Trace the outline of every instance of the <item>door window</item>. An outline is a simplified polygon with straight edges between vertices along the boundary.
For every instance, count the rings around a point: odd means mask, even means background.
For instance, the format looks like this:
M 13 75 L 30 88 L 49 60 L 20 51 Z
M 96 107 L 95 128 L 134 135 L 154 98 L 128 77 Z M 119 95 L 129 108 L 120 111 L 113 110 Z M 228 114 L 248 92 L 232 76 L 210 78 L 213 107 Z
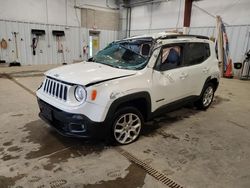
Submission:
M 170 70 L 173 69 L 177 68 L 181 66 L 182 58 L 182 46 L 180 45 L 175 45 L 171 46 L 167 46 L 163 47 L 157 61 L 156 65 L 156 69 L 162 71 Z
M 186 43 L 184 53 L 184 60 L 183 65 L 186 66 L 194 65 L 199 64 L 205 61 L 210 55 L 210 51 L 209 44 L 207 43 Z

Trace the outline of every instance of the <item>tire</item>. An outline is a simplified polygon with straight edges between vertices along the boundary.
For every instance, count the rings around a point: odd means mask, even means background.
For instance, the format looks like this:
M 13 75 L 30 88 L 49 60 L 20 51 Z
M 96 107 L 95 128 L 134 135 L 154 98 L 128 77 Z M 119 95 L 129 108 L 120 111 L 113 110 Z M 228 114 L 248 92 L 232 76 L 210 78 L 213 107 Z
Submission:
M 129 144 L 137 140 L 139 137 L 141 133 L 142 128 L 144 124 L 144 120 L 142 115 L 139 110 L 133 107 L 123 107 L 116 112 L 114 116 L 114 121 L 113 121 L 111 133 L 112 141 L 116 143 L 116 144 L 123 145 Z
M 196 105 L 198 109 L 202 110 L 206 110 L 211 105 L 213 101 L 215 89 L 214 84 L 210 83 L 209 83 L 205 85 L 205 88 L 204 86 L 200 99 L 194 104 Z

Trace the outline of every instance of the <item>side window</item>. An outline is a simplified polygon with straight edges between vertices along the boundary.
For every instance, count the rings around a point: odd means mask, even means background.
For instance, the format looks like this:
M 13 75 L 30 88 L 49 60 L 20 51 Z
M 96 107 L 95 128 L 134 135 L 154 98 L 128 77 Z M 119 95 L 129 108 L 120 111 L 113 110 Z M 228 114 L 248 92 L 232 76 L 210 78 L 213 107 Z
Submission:
M 210 48 L 208 43 L 188 43 L 185 45 L 184 56 L 184 61 L 183 65 L 186 66 L 194 65 L 199 64 L 206 60 L 210 55 Z
M 164 71 L 173 69 L 177 68 L 181 66 L 182 58 L 182 46 L 180 45 L 175 45 L 171 46 L 167 46 L 163 47 L 157 61 L 156 65 L 156 69 L 160 71 Z

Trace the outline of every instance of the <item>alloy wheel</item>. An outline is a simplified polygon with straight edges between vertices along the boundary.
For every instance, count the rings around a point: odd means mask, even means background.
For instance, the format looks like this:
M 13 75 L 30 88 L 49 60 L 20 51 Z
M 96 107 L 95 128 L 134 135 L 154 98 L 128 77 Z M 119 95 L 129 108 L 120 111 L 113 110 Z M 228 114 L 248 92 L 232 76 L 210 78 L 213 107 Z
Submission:
M 128 113 L 121 115 L 114 125 L 114 136 L 117 142 L 121 144 L 127 144 L 132 142 L 138 138 L 142 125 L 142 124 L 141 120 L 137 114 L 131 113 Z
M 203 103 L 204 107 L 205 107 L 209 106 L 212 101 L 214 93 L 213 87 L 212 86 L 208 86 L 210 87 L 207 87 L 203 95 Z

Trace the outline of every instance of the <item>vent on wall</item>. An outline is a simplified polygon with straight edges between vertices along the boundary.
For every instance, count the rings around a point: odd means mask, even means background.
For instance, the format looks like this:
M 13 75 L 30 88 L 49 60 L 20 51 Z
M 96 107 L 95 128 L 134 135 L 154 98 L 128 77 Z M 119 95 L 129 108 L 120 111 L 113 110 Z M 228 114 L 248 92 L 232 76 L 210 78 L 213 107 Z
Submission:
M 65 36 L 65 35 L 64 31 L 57 30 L 53 30 L 52 33 L 54 36 Z
M 45 30 L 33 29 L 32 28 L 31 33 L 38 36 L 45 35 Z

